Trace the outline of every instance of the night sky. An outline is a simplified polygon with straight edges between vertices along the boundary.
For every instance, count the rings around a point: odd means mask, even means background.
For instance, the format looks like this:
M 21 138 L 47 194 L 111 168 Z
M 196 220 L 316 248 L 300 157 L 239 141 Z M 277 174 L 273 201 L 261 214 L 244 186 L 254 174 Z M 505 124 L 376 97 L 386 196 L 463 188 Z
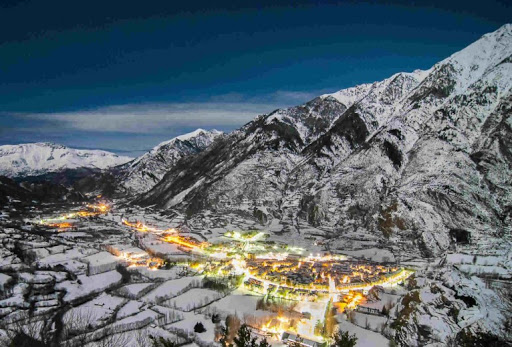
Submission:
M 134 156 L 164 140 L 200 127 L 228 131 L 239 127 L 257 115 L 279 108 L 303 103 L 321 94 L 364 83 L 383 79 L 397 72 L 427 68 L 509 21 L 512 8 L 508 1 L 451 1 L 447 4 L 421 1 L 342 2 L 300 1 L 185 1 L 178 5 L 172 1 L 12 1 L 0 0 L 0 144 L 48 141 L 81 148 L 100 148 Z

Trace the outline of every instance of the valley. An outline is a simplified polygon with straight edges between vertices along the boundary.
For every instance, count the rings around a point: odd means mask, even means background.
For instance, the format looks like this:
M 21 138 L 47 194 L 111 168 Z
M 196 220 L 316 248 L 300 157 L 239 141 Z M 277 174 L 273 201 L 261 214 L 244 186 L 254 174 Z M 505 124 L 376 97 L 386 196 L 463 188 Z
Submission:
M 403 301 L 414 300 L 417 306 L 441 299 L 446 310 L 460 306 L 457 316 L 467 325 L 481 318 L 481 312 L 473 310 L 480 300 L 494 300 L 494 292 L 510 280 L 509 263 L 497 251 L 495 255 L 468 256 L 461 250 L 436 260 L 405 256 L 407 252 L 393 254 L 393 248 L 357 249 L 349 242 L 345 250 L 329 247 L 329 239 L 322 237 L 321 229 L 308 229 L 312 236 L 301 238 L 279 231 L 273 222 L 273 230 L 236 214 L 224 216 L 209 213 L 191 224 L 182 214 L 165 215 L 158 210 L 127 205 L 123 200 L 108 201 L 99 196 L 90 198 L 89 202 L 33 205 L 13 200 L 2 211 L 2 259 L 0 263 L 2 329 L 16 331 L 20 323 L 31 328 L 35 338 L 40 340 L 47 336 L 63 345 L 95 344 L 110 338 L 133 347 L 149 343 L 149 336 L 161 336 L 182 345 L 209 346 L 221 337 L 219 321 L 241 321 L 248 325 L 254 334 L 276 345 L 299 342 L 304 346 L 319 346 L 326 342 L 337 325 L 357 336 L 362 345 L 387 344 L 393 330 L 407 318 Z M 486 280 L 482 287 L 475 279 L 461 280 L 462 273 L 474 274 Z M 441 283 L 460 281 L 461 288 L 454 292 Z M 504 303 L 495 303 L 487 306 L 494 316 Z M 194 325 L 202 323 L 207 332 L 194 332 Z M 80 321 L 73 327 L 67 327 L 73 319 Z M 501 324 L 498 315 L 494 324 Z
M 324 246 L 291 246 L 252 222 L 236 218 L 227 227 L 202 230 L 185 226 L 180 217 L 169 219 L 156 213 L 125 207 L 117 202 L 111 203 L 97 197 L 95 202 L 74 206 L 45 206 L 43 211 L 32 211 L 29 215 L 42 213 L 42 218 L 23 218 L 25 225 L 13 228 L 4 241 L 22 231 L 29 240 L 23 242 L 21 263 L 13 262 L 11 270 L 26 271 L 21 276 L 6 270 L 3 291 L 12 295 L 2 300 L 6 305 L 21 291 L 34 306 L 33 310 L 18 303 L 3 318 L 7 322 L 25 318 L 36 322 L 62 311 L 91 315 L 105 315 L 95 328 L 82 331 L 91 341 L 101 339 L 101 331 L 113 324 L 120 334 L 155 325 L 153 333 L 180 339 L 173 327 L 207 321 L 215 314 L 224 317 L 245 311 L 241 317 L 254 331 L 276 343 L 291 335 L 321 344 L 329 334 L 322 333 L 329 310 L 340 316 L 354 313 L 371 320 L 384 321 L 386 317 L 381 307 L 389 305 L 405 292 L 404 283 L 414 272 L 411 267 L 405 268 L 390 262 L 381 263 L 326 251 Z M 104 304 L 96 309 L 94 302 L 107 299 L 106 304 L 116 306 L 105 312 Z M 262 307 L 250 313 L 246 311 L 247 300 Z M 115 310 L 126 311 L 130 306 L 137 307 L 136 311 L 124 313 L 120 322 Z M 48 294 L 40 297 L 34 287 L 44 287 Z M 205 335 L 195 334 L 200 343 L 209 343 Z M 389 302 L 378 299 L 379 295 L 397 297 Z M 30 266 L 22 261 L 29 254 L 34 265 Z M 218 302 L 233 302 L 232 307 L 222 307 Z M 168 315 L 182 318 L 169 324 Z M 196 313 L 188 323 L 189 312 Z M 134 324 L 123 325 L 123 320 Z M 57 215 L 46 215 L 60 211 Z

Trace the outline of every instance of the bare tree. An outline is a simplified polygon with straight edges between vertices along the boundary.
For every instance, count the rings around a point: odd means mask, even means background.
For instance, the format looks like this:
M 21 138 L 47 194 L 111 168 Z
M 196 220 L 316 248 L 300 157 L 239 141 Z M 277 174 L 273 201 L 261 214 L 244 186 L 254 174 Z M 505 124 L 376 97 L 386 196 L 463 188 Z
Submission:
M 130 340 L 130 336 L 124 332 L 116 333 L 116 329 L 111 326 L 106 326 L 104 330 L 105 337 L 96 343 L 96 347 L 120 347 L 124 346 L 128 344 Z
M 138 347 L 145 347 L 150 346 L 151 341 L 150 340 L 148 333 L 147 335 L 147 330 L 144 328 L 136 331 L 135 336 L 135 340 L 137 344 Z
M 369 321 L 368 317 L 365 317 L 365 329 L 370 330 L 371 330 L 371 325 Z
M 236 336 L 237 332 L 241 325 L 240 319 L 236 315 L 228 315 L 226 318 L 225 325 L 226 323 L 227 334 L 226 339 L 228 343 L 232 342 L 234 337 Z
M 356 324 L 357 325 L 356 315 L 354 311 L 352 310 L 348 310 L 350 311 L 346 311 L 346 314 L 348 319 L 352 324 Z
M 456 337 L 454 336 L 449 336 L 446 340 L 445 342 L 447 347 L 457 347 L 459 346 L 456 340 Z
M 69 347 L 74 346 L 83 346 L 87 343 L 88 335 L 87 333 L 93 329 L 94 317 L 92 310 L 83 308 L 75 308 L 66 312 L 63 317 L 63 329 L 61 337 L 63 346 Z
M 0 346 L 21 346 L 19 347 L 38 345 L 47 345 L 51 340 L 51 336 L 49 332 L 49 326 L 51 323 L 51 319 L 46 319 L 40 318 L 38 319 L 24 319 L 10 324 L 6 323 L 1 324 L 0 328 L 5 331 L 6 335 L 0 339 Z

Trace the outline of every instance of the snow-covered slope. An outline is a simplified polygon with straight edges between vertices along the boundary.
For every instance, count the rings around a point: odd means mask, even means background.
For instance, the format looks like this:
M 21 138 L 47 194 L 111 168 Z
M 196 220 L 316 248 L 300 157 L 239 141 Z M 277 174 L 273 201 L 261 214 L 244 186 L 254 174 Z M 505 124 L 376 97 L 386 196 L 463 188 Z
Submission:
M 239 130 L 231 133 L 189 161 L 182 161 L 151 190 L 136 202 L 197 212 L 206 209 L 233 212 L 245 205 L 240 202 L 250 201 L 253 206 L 248 210 L 263 208 L 268 214 L 268 219 L 277 218 L 293 229 L 300 229 L 301 220 L 328 229 L 333 238 L 350 231 L 377 236 L 384 240 L 396 236 L 406 237 L 411 243 L 411 249 L 419 249 L 426 255 L 435 254 L 449 248 L 451 230 L 466 230 L 475 241 L 508 230 L 512 203 L 511 174 L 510 118 L 512 75 L 512 25 L 506 25 L 427 70 L 396 74 L 385 80 L 344 90 L 317 98 L 303 105 L 260 116 Z
M 177 161 L 189 155 L 195 154 L 200 152 L 207 148 L 214 140 L 218 136 L 223 133 L 216 130 L 207 131 L 202 129 L 198 129 L 190 133 L 178 136 L 170 140 L 161 143 L 148 152 L 125 165 L 121 168 L 119 181 L 121 186 L 128 191 L 132 193 L 141 193 L 150 190 L 173 166 Z
M 82 167 L 104 169 L 114 166 L 123 164 L 132 159 L 131 157 L 119 156 L 110 152 L 98 150 L 85 150 L 75 149 L 52 143 L 27 143 L 29 144 L 9 145 L 0 146 L 0 175 L 11 177 L 40 175 L 65 169 L 73 169 Z

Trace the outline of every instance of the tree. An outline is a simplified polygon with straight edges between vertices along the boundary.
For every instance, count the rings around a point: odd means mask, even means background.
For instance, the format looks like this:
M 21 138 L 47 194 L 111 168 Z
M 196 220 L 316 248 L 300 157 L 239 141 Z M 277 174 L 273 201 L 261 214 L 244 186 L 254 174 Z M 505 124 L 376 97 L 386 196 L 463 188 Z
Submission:
M 456 336 L 456 345 L 463 347 L 490 347 L 506 346 L 508 341 L 506 341 L 494 334 L 487 332 L 483 332 L 473 333 L 467 328 L 460 331 Z
M 325 313 L 324 326 L 324 337 L 328 337 L 332 335 L 334 331 L 334 328 L 336 324 L 336 320 L 335 320 L 333 304 L 331 299 L 328 303 Z
M 260 341 L 259 346 L 260 347 L 269 347 L 271 346 L 268 342 L 266 338 L 264 338 L 264 339 Z
M 137 344 L 138 347 L 146 347 L 150 345 L 150 338 L 148 334 L 146 329 L 140 329 L 136 331 L 135 340 Z
M 270 345 L 266 338 L 265 338 L 258 343 L 256 337 L 252 337 L 251 331 L 247 325 L 243 323 L 238 330 L 235 337 L 233 339 L 234 345 L 228 342 L 230 338 L 231 332 L 229 331 L 229 327 L 221 327 L 220 339 L 219 340 L 221 346 L 226 347 L 234 347 L 232 346 L 241 347 L 270 347 Z
M 19 321 L 13 324 L 6 324 L 3 322 L 0 323 L 0 328 L 5 332 L 0 338 L 0 346 L 5 347 L 12 347 L 16 346 L 25 347 L 45 347 L 50 346 L 50 336 L 48 336 L 46 332 L 47 328 L 45 321 L 41 321 L 28 319 L 28 320 Z M 51 323 L 51 320 L 47 321 Z
M 222 347 L 231 347 L 232 345 L 233 344 L 229 343 L 229 328 L 227 327 L 222 327 L 221 330 L 221 338 L 219 339 L 219 343 L 220 343 Z
M 161 336 L 158 337 L 158 338 L 151 336 L 150 337 L 150 338 L 152 342 L 152 346 L 155 347 L 177 347 L 177 344 L 174 342 Z
M 207 331 L 206 330 L 204 326 L 201 322 L 197 322 L 194 327 L 194 332 L 198 333 L 202 333 Z
M 211 318 L 212 322 L 212 323 L 216 324 L 220 322 L 221 319 L 220 318 L 219 314 L 216 314 L 214 313 Z
M 46 347 L 50 345 L 48 345 L 41 341 L 37 340 L 30 336 L 22 332 L 14 336 L 14 337 L 7 346 L 11 347 Z
M 87 333 L 91 331 L 95 320 L 92 310 L 84 308 L 75 308 L 67 311 L 62 318 L 62 324 L 63 326 L 61 336 L 61 345 L 69 346 L 78 345 L 85 345 L 87 342 Z
M 111 326 L 108 326 L 104 328 L 105 337 L 98 342 L 96 342 L 96 347 L 113 347 L 124 346 L 128 344 L 131 340 L 130 336 L 124 333 L 118 333 L 115 328 Z
M 233 340 L 236 347 L 257 347 L 257 342 L 256 344 L 257 339 L 251 336 L 251 332 L 247 325 L 243 323 L 240 327 L 237 335 Z
M 317 321 L 314 328 L 314 334 L 318 336 L 322 336 L 323 332 L 324 325 L 321 320 L 317 320 Z
M 354 335 L 349 335 L 348 331 L 341 333 L 338 331 L 337 333 L 333 335 L 334 343 L 330 346 L 333 347 L 355 347 L 357 342 L 357 338 L 354 333 Z
M 296 331 L 297 325 L 297 323 L 295 319 L 291 319 L 289 326 L 289 330 L 290 329 L 294 331 Z
M 226 339 L 226 343 L 231 344 L 233 341 L 233 339 L 236 335 L 241 325 L 240 319 L 235 315 L 228 315 L 225 322 L 226 324 L 226 333 L 227 331 Z

